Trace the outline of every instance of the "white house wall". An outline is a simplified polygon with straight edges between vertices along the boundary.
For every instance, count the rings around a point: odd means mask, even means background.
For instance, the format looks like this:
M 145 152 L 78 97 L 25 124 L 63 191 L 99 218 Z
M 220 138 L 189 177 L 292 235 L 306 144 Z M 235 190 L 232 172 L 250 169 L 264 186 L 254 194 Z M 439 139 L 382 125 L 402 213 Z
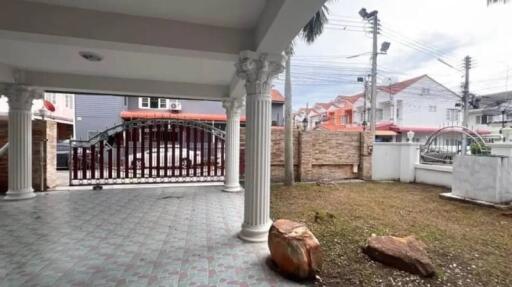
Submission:
M 430 79 L 425 77 L 394 96 L 394 101 L 402 100 L 403 105 L 402 118 L 397 120 L 399 125 L 410 126 L 420 126 L 441 127 L 451 125 L 456 125 L 460 124 L 460 117 L 458 122 L 451 122 L 447 120 L 447 109 L 455 109 L 455 105 L 459 99 L 450 91 Z M 421 95 L 422 87 L 430 90 L 430 95 Z M 429 106 L 436 106 L 436 112 L 429 112 Z
M 73 122 L 74 114 L 74 95 L 70 94 L 54 93 L 47 93 L 44 95 L 55 95 L 55 102 L 53 102 L 56 109 L 53 113 L 45 109 L 45 114 L 52 118 L 53 118 L 60 122 L 71 123 Z M 9 109 L 8 102 L 6 97 L 0 97 L 0 115 L 7 116 Z M 44 107 L 42 99 L 37 99 L 33 101 L 32 113 L 38 114 Z M 66 104 L 66 95 L 73 98 L 70 103 Z
M 449 90 L 428 78 L 424 77 L 410 86 L 398 93 L 392 96 L 393 100 L 394 114 L 389 110 L 383 112 L 383 117 L 381 122 L 387 122 L 395 120 L 396 125 L 407 126 L 430 127 L 440 127 L 460 124 L 460 115 L 459 121 L 451 122 L 447 120 L 447 109 L 453 109 L 458 101 L 458 98 Z M 379 109 L 383 107 L 390 107 L 390 94 L 379 90 L 377 94 L 377 105 Z M 360 123 L 361 114 L 356 111 L 364 106 L 364 99 L 362 98 L 354 102 L 354 123 Z M 397 116 L 396 111 L 398 101 L 402 101 L 401 115 Z M 430 89 L 430 95 L 421 95 L 422 88 Z M 428 111 L 430 106 L 436 106 L 436 112 Z M 369 109 L 371 104 L 367 103 Z

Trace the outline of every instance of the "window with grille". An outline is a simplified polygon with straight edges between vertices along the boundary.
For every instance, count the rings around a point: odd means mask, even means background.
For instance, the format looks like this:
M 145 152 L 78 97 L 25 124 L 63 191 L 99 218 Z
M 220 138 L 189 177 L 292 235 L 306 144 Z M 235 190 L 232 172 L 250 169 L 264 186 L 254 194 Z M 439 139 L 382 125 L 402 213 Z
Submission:
M 459 119 L 459 110 L 457 109 L 447 109 L 447 120 L 450 121 L 458 121 Z
M 167 99 L 160 98 L 156 98 L 142 97 L 144 98 L 139 98 L 139 107 L 143 109 L 167 109 L 168 107 L 168 103 Z

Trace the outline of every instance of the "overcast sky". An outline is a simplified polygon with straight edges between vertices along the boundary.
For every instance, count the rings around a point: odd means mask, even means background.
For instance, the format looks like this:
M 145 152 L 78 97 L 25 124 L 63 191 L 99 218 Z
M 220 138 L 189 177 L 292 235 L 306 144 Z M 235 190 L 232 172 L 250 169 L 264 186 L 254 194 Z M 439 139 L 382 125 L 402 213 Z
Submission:
M 379 56 L 379 83 L 384 84 L 427 74 L 458 93 L 462 79 L 462 59 L 469 54 L 474 60 L 474 67 L 470 76 L 471 82 L 470 91 L 476 94 L 483 94 L 507 90 L 512 90 L 512 4 L 487 6 L 486 0 L 363 0 L 357 1 L 335 0 L 330 3 L 330 23 L 317 41 L 310 46 L 300 39 L 296 41 L 295 54 L 292 64 L 293 99 L 295 109 L 303 106 L 331 100 L 338 95 L 349 95 L 362 91 L 362 85 L 356 82 L 357 75 L 366 75 L 370 68 L 370 59 L 368 54 L 350 60 L 345 57 L 371 51 L 372 40 L 371 35 L 362 30 L 371 28 L 357 15 L 362 6 L 370 10 L 378 10 L 383 32 L 379 36 L 379 46 L 382 41 L 388 41 L 392 43 L 388 54 Z M 276 80 L 276 87 L 283 92 L 282 80 Z M 450 64 L 453 68 L 441 63 L 438 57 Z

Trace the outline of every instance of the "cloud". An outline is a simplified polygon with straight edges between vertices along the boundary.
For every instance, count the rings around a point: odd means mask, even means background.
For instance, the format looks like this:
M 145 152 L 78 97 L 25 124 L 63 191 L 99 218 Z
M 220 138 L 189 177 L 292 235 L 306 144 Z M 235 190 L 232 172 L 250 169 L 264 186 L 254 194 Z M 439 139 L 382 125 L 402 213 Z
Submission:
M 387 40 L 392 43 L 388 55 L 379 57 L 380 79 L 391 78 L 401 80 L 424 74 L 428 74 L 440 82 L 457 91 L 463 74 L 439 62 L 434 55 L 409 47 L 420 45 L 420 50 L 431 49 L 435 50 L 435 54 L 441 54 L 446 61 L 460 69 L 464 56 L 469 55 L 474 58 L 474 67 L 471 71 L 471 90 L 478 95 L 512 88 L 512 38 L 509 31 L 512 26 L 512 4 L 487 6 L 486 0 L 410 0 L 406 1 L 390 0 L 379 0 L 341 1 L 332 1 L 330 18 L 332 23 L 336 23 L 336 29 L 326 29 L 321 37 L 312 45 L 308 45 L 299 40 L 296 47 L 297 62 L 317 67 L 329 65 L 334 66 L 330 72 L 328 68 L 308 70 L 303 68 L 299 76 L 294 76 L 294 108 L 302 107 L 307 102 L 332 100 L 337 94 L 349 94 L 361 89 L 356 83 L 346 83 L 350 76 L 341 76 L 342 71 L 347 74 L 361 72 L 361 67 L 369 67 L 370 62 L 367 56 L 346 60 L 347 56 L 371 51 L 371 36 L 365 33 L 344 31 L 339 28 L 340 23 L 351 23 L 358 26 L 363 25 L 357 13 L 362 6 L 369 10 L 378 9 L 383 31 L 378 41 Z M 394 39 L 386 38 L 386 29 L 392 33 Z M 355 68 L 351 71 L 341 70 L 351 66 Z M 305 79 L 316 79 L 318 83 L 310 80 L 306 83 Z

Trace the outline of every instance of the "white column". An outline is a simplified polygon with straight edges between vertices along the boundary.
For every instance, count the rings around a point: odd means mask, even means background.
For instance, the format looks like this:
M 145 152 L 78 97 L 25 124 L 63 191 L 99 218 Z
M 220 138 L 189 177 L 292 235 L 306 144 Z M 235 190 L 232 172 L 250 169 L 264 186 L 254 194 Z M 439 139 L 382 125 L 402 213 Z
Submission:
M 225 108 L 227 116 L 226 135 L 226 145 L 225 186 L 223 190 L 227 192 L 238 192 L 243 190 L 239 181 L 240 166 L 239 162 L 240 158 L 240 120 L 241 110 L 245 102 L 245 97 L 240 97 L 238 98 L 233 98 L 223 101 L 223 107 Z
M 32 186 L 32 114 L 31 110 L 33 100 L 42 97 L 42 92 L 35 89 L 24 86 L 13 84 L 8 84 L 3 87 L 3 93 L 8 99 L 9 108 L 8 125 L 8 140 L 9 144 L 8 157 L 8 190 L 3 200 L 16 200 L 27 199 L 35 197 Z
M 244 219 L 239 237 L 245 241 L 254 242 L 267 241 L 268 232 L 272 222 L 270 218 L 270 190 L 271 138 L 271 98 L 270 91 L 272 78 L 284 69 L 283 59 L 281 55 L 271 58 L 266 54 L 257 55 L 251 52 L 242 52 L 237 67 L 237 75 L 246 80 L 245 86 L 247 94 L 246 102 L 246 133 L 245 184 Z

